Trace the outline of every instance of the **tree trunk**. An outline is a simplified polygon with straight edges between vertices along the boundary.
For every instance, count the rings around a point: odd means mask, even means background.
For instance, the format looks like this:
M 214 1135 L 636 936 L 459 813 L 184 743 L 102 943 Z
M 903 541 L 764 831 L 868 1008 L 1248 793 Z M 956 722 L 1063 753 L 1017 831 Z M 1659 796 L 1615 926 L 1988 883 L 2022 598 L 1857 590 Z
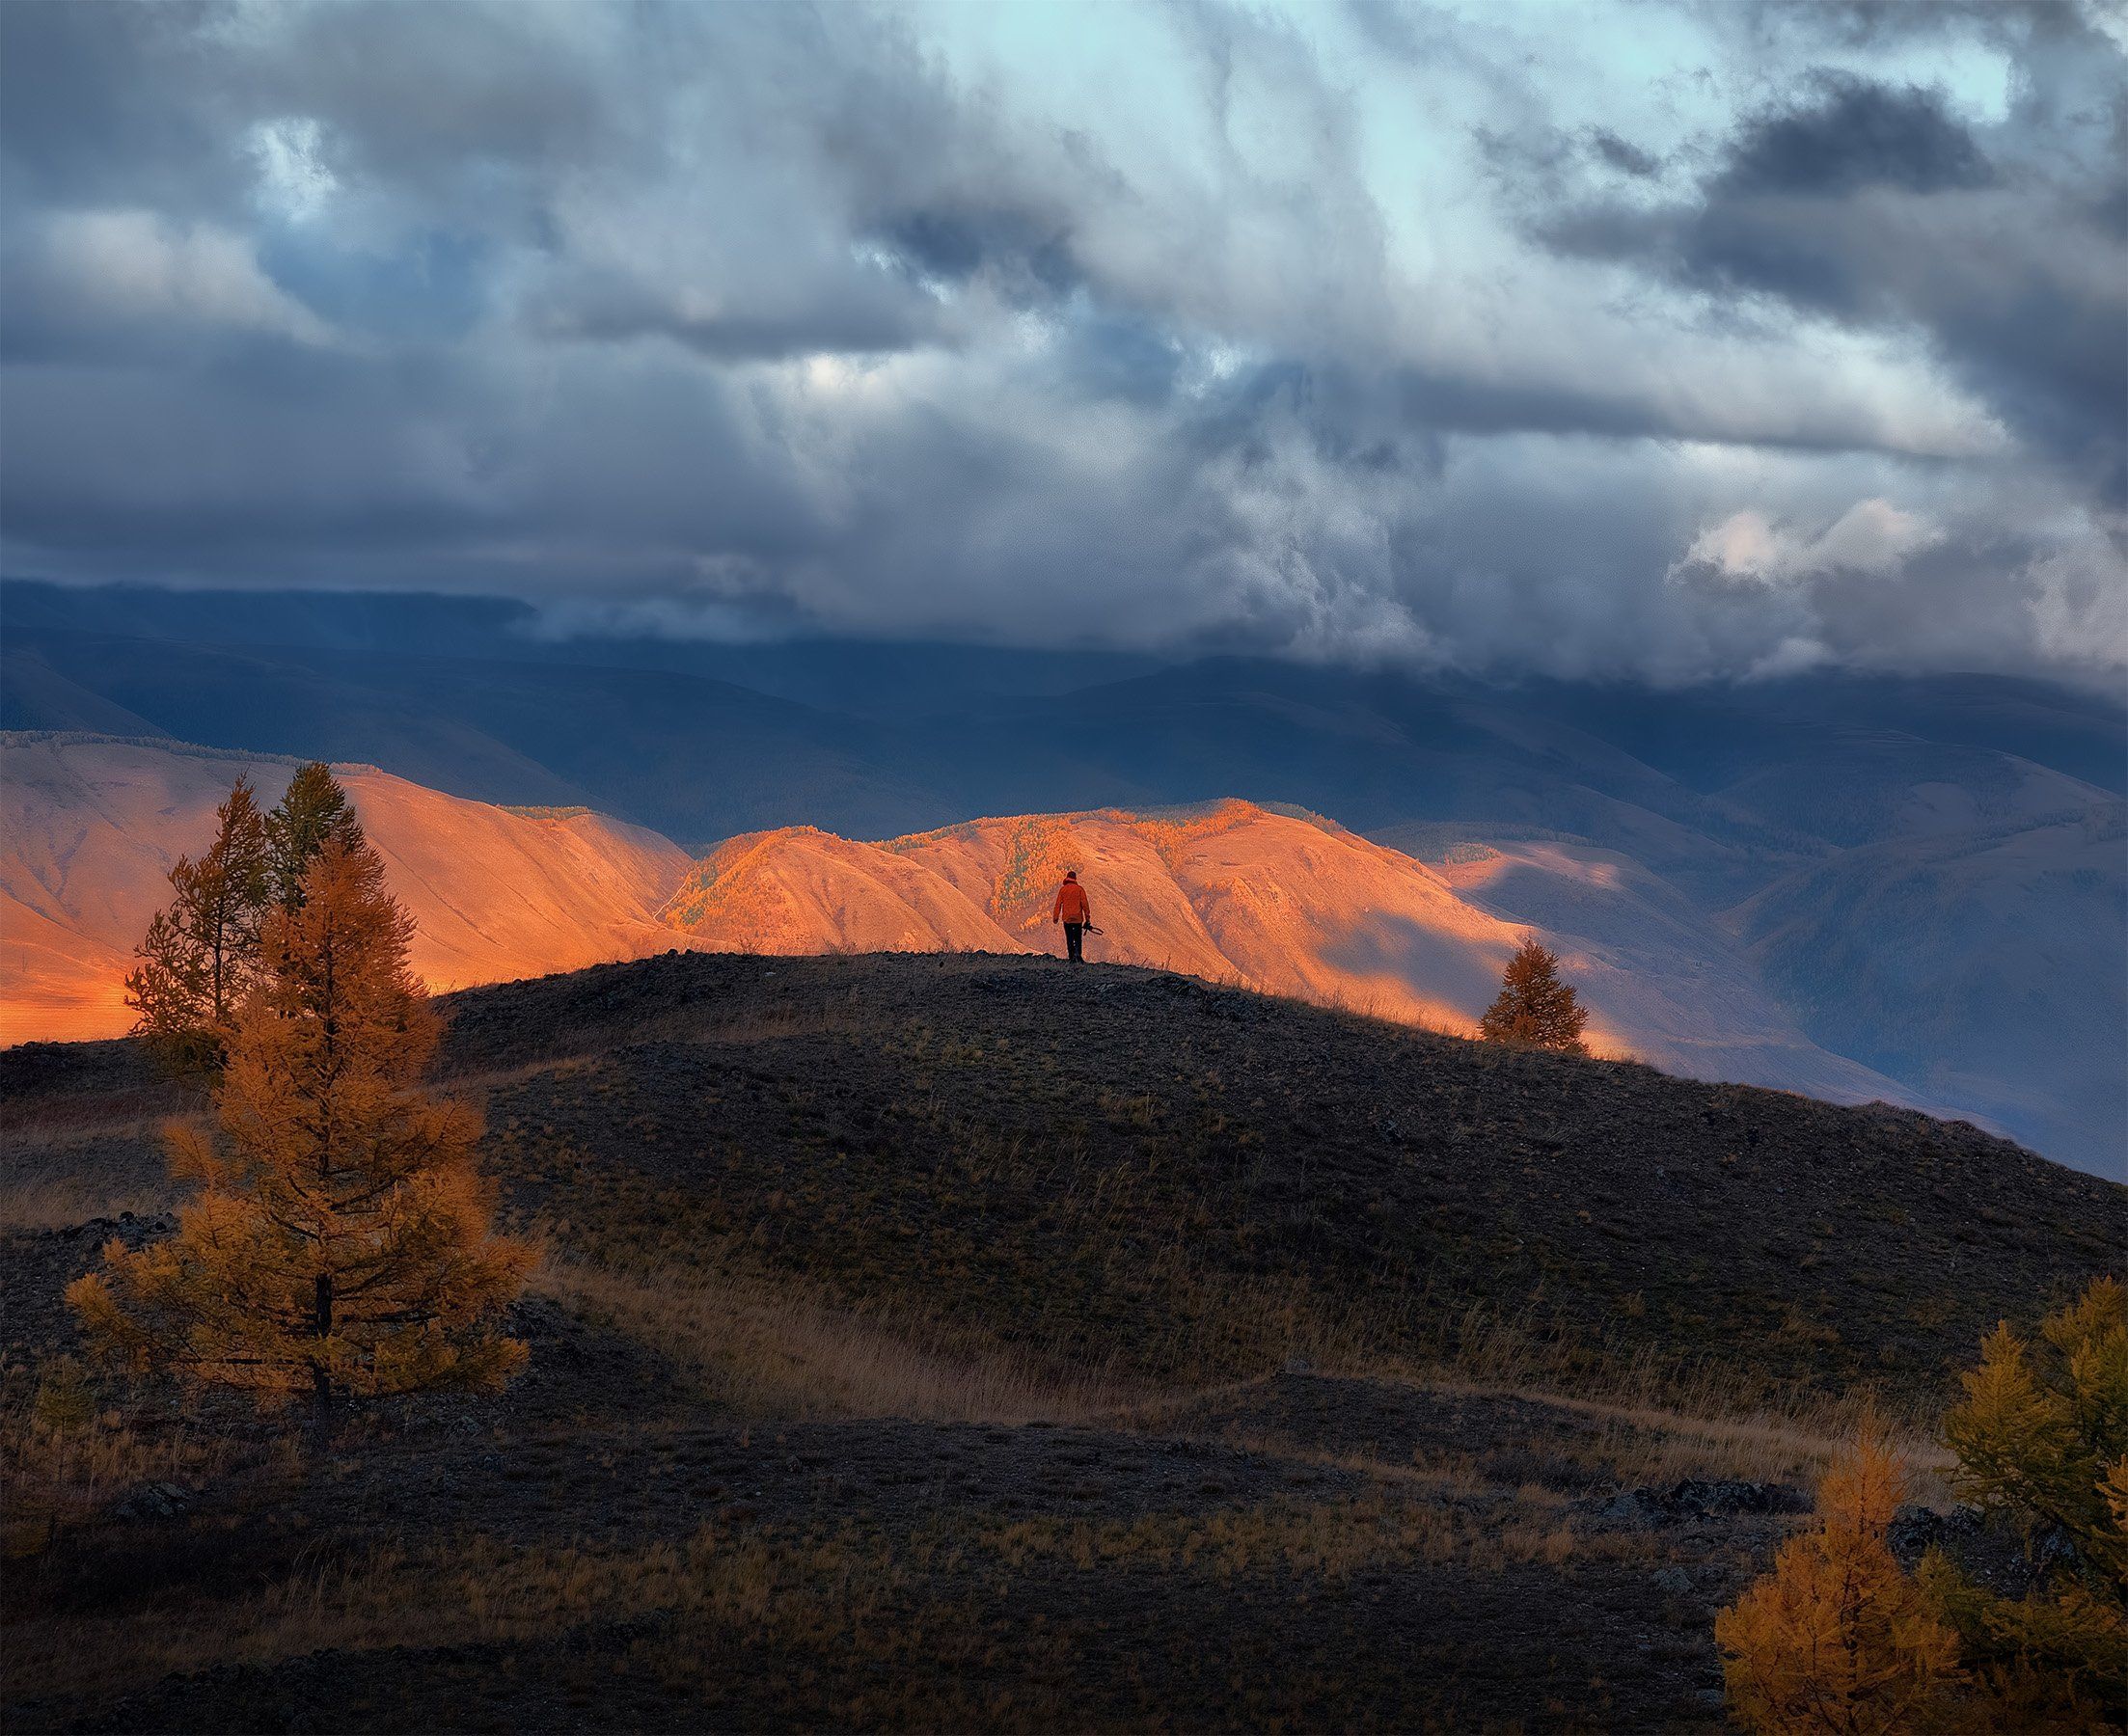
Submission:
M 321 1459 L 330 1443 L 334 1420 L 334 1393 L 329 1373 L 322 1361 L 314 1363 L 312 1433 L 314 1451 Z M 314 1279 L 314 1334 L 321 1343 L 331 1335 L 333 1320 L 333 1291 L 331 1275 L 322 1272 Z

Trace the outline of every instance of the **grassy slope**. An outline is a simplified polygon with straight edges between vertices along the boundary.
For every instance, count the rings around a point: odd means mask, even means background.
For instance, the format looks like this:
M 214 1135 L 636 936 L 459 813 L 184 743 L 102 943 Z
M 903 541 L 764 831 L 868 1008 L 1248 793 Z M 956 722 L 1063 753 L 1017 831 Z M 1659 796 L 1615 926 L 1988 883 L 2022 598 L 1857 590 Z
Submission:
M 156 1230 L 86 1218 L 166 1205 L 151 1136 L 168 1098 L 125 1044 L 18 1049 L 0 1057 L 0 1123 L 12 1156 L 0 1205 L 0 1413 L 12 1567 L 0 1588 L 10 1728 L 343 1728 L 1302 1727 L 1712 1729 L 1720 1720 L 1710 1615 L 1764 1560 L 1789 1521 L 1751 1507 L 1619 1517 L 1608 1492 L 1701 1475 L 1806 1480 L 1838 1413 L 1794 1403 L 1748 1417 L 1754 1383 L 1879 1381 L 1924 1408 L 1999 1312 L 2026 1317 L 2128 1245 L 2128 1194 L 1961 1128 L 1599 1065 L 1513 1055 L 1144 972 L 981 957 L 777 960 L 669 957 L 458 996 L 449 1058 L 458 1088 L 484 1096 L 506 1211 L 548 1242 L 551 1263 L 518 1313 L 532 1367 L 505 1399 L 427 1403 L 362 1419 L 322 1464 L 300 1464 L 282 1424 L 145 1397 L 58 1427 L 32 1405 L 70 1335 L 55 1295 L 105 1235 Z M 1696 1392 L 1634 1379 L 1633 1356 L 1729 1365 Z M 1502 1316 L 1561 1328 L 1551 1343 L 1498 1327 Z
M 1582 1350 L 1718 1359 L 1773 1380 L 1870 1381 L 1923 1398 L 1998 1316 L 2026 1317 L 2116 1260 L 2128 1240 L 2128 1193 L 1974 1131 L 1901 1111 L 1842 1109 L 1781 1093 L 1679 1081 L 1637 1066 L 1521 1055 L 1143 971 L 959 956 L 773 961 L 674 956 L 460 997 L 451 1054 L 467 1070 L 517 1068 L 547 1044 L 579 1059 L 491 1089 L 492 1149 L 523 1199 L 568 1215 L 580 1256 L 805 1272 L 855 1304 L 905 1312 L 1073 1362 L 1103 1361 L 1159 1379 L 1249 1373 L 1327 1345 L 1378 1357 L 1442 1341 L 1473 1306 L 1563 1329 Z

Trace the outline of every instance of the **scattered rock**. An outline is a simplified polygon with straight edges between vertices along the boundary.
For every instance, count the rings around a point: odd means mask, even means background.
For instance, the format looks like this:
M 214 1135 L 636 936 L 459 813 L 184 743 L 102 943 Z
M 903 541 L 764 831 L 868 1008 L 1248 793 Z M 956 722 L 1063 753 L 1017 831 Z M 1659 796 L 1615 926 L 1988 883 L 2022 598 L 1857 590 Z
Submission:
M 136 1487 L 113 1506 L 111 1512 L 114 1518 L 128 1521 L 139 1521 L 175 1517 L 191 1504 L 191 1493 L 177 1485 L 166 1482 L 149 1482 Z
M 2047 1580 L 2056 1568 L 2073 1568 L 2078 1558 L 2073 1542 L 2058 1530 L 2042 1530 L 2027 1540 L 2008 1524 L 1995 1522 L 1979 1509 L 1964 1505 L 1944 1513 L 1911 1504 L 1900 1508 L 1888 1531 L 1888 1544 L 1901 1564 L 1911 1569 L 1931 1547 L 1942 1550 L 1968 1577 L 1999 1595 L 2017 1599 Z
M 1713 1517 L 1809 1512 L 1809 1497 L 1794 1485 L 1776 1482 L 1752 1482 L 1731 1479 L 1684 1479 L 1666 1490 L 1635 1488 L 1582 1504 L 1582 1509 L 1616 1523 L 1651 1528 Z

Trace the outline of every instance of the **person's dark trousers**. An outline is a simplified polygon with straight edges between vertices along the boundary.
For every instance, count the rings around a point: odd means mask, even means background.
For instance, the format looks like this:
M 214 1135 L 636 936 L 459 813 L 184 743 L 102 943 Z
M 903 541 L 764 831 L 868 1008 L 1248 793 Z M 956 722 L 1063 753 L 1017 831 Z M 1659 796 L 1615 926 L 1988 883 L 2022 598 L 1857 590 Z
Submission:
M 1069 961 L 1075 963 L 1082 963 L 1082 945 L 1083 924 L 1065 922 L 1063 926 L 1067 944 Z

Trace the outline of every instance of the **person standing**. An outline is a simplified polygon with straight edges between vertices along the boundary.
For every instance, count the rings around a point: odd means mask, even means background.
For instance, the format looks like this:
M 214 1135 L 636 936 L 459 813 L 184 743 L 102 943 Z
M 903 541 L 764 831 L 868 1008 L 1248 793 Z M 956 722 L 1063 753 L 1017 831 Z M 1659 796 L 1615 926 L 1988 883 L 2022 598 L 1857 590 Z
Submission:
M 1075 963 L 1082 963 L 1082 937 L 1090 919 L 1090 901 L 1078 882 L 1076 869 L 1067 870 L 1053 902 L 1051 921 L 1062 922 L 1069 961 Z

